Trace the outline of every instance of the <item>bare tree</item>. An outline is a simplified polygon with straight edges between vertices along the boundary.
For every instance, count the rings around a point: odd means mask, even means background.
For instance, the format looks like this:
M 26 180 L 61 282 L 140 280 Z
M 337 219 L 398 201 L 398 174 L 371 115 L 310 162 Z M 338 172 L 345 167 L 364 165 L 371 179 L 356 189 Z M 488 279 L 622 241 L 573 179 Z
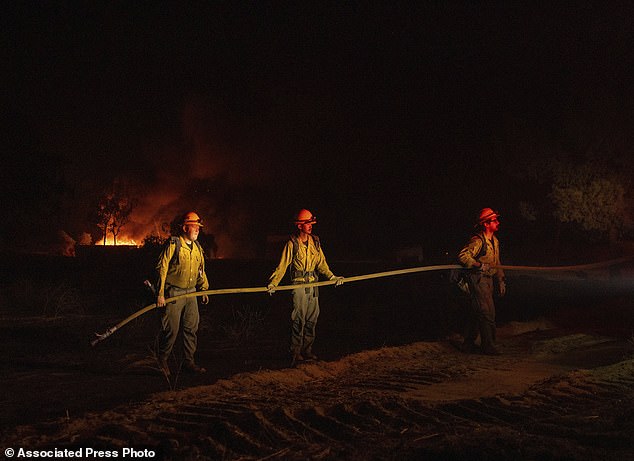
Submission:
M 123 228 L 129 221 L 129 217 L 137 202 L 127 194 L 120 182 L 115 181 L 112 189 L 102 194 L 98 199 L 94 210 L 93 221 L 101 231 L 103 239 L 103 243 L 105 246 L 108 233 L 112 234 L 113 238 L 113 244 L 117 245 L 117 238 Z
M 122 229 L 129 221 L 129 217 L 135 205 L 135 201 L 131 198 L 127 196 L 115 193 L 111 199 L 111 219 L 109 225 L 110 232 L 113 236 L 113 244 L 117 245 L 117 237 L 120 233 Z
M 95 205 L 91 219 L 101 231 L 103 241 L 103 245 L 106 245 L 107 234 L 111 224 L 112 218 L 111 202 L 109 197 L 107 194 L 100 197 Z

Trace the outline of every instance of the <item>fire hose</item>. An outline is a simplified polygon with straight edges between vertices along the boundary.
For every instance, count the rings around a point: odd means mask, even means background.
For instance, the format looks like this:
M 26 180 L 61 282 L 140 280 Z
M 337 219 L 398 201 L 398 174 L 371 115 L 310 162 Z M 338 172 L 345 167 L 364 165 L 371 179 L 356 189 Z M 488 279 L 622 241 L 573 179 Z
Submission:
M 616 265 L 631 260 L 632 256 L 589 264 L 545 267 L 537 266 L 498 265 L 490 267 L 511 271 L 536 272 L 554 272 L 558 271 L 569 272 L 579 272 L 604 268 Z M 349 283 L 385 277 L 432 271 L 463 269 L 461 265 L 455 264 L 451 265 L 435 265 L 402 269 L 368 274 L 342 278 L 344 283 Z M 245 288 L 230 288 L 199 291 L 166 298 L 166 304 L 179 299 L 209 295 L 213 295 L 268 292 L 267 287 L 249 287 Z M 106 339 L 128 323 L 146 313 L 158 307 L 155 302 L 139 310 L 121 321 L 101 334 L 95 332 L 95 337 L 91 342 L 92 347 Z M 301 284 L 276 286 L 274 291 L 294 290 L 300 288 L 318 287 L 337 284 L 338 280 L 328 280 Z

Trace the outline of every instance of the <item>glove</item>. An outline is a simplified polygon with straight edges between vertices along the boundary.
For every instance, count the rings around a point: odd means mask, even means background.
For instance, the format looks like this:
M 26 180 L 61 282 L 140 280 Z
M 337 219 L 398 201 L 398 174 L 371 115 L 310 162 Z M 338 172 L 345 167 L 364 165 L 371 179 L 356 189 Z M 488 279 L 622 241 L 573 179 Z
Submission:
M 501 280 L 500 279 L 498 288 L 499 290 L 499 296 L 503 298 L 506 292 L 506 288 L 505 281 Z
M 343 285 L 344 281 L 344 277 L 342 276 L 334 276 L 330 279 L 332 280 L 336 280 L 335 287 L 339 287 L 339 286 Z
M 480 271 L 484 272 L 489 270 L 490 269 L 490 265 L 486 263 L 481 263 L 481 266 L 479 268 Z
M 267 291 L 270 296 L 272 296 L 274 294 L 275 290 L 275 285 L 271 284 L 270 284 L 268 285 L 267 286 Z

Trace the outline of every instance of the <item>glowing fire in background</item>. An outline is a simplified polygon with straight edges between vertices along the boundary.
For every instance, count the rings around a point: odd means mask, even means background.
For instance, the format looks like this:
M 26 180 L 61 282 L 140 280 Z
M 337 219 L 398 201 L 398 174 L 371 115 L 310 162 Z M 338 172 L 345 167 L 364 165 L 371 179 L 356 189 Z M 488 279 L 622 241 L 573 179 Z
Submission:
M 133 239 L 124 236 L 122 237 L 117 237 L 116 246 L 134 246 L 138 247 L 141 245 Z M 105 243 L 105 246 L 114 246 L 114 241 L 112 236 L 108 236 Z M 100 245 L 104 246 L 103 238 L 95 242 L 95 245 Z
M 205 98 L 200 102 L 195 95 L 184 99 L 181 109 L 182 113 L 181 136 L 161 135 L 156 139 L 145 137 L 134 144 L 138 150 L 134 158 L 144 168 L 128 168 L 125 162 L 117 162 L 93 180 L 78 182 L 77 194 L 65 204 L 64 213 L 60 214 L 58 235 L 48 235 L 42 244 L 31 244 L 36 250 L 53 254 L 74 255 L 74 247 L 119 246 L 137 248 L 143 246 L 146 237 L 155 237 L 148 241 L 152 244 L 158 244 L 179 229 L 172 229 L 172 223 L 185 212 L 194 211 L 202 218 L 205 227 L 199 238 L 207 250 L 217 258 L 250 258 L 259 256 L 263 251 L 261 238 L 254 238 L 254 233 L 262 228 L 259 218 L 269 214 L 261 207 L 266 201 L 262 192 L 269 190 L 271 178 L 276 178 L 278 169 L 272 164 L 253 161 L 259 156 L 259 143 L 253 143 L 251 138 L 243 139 L 232 134 L 225 136 L 223 117 Z M 96 203 L 114 193 L 123 204 L 135 203 L 116 241 L 110 233 L 103 239 L 103 222 L 98 221 Z M 81 162 L 69 162 L 68 175 L 85 174 Z
M 138 154 L 146 160 L 143 178 L 131 172 L 116 177 L 112 187 L 117 186 L 123 197 L 133 198 L 135 203 L 129 217 L 116 241 L 116 246 L 142 247 L 147 237 L 153 236 L 163 240 L 179 229 L 171 229 L 171 224 L 187 211 L 194 211 L 202 218 L 205 227 L 199 239 L 205 248 L 216 258 L 247 258 L 257 256 L 261 251 L 258 240 L 253 238 L 251 225 L 258 211 L 258 200 L 241 200 L 266 182 L 269 172 L 253 160 L 254 153 L 245 146 L 234 146 L 232 137 L 225 139 L 219 129 L 215 108 L 193 97 L 184 101 L 182 109 L 182 142 L 163 144 L 163 140 L 146 140 Z M 78 244 L 111 247 L 115 245 L 112 235 L 108 234 L 105 242 L 92 222 L 88 239 L 82 239 Z M 181 163 L 179 168 L 173 167 L 175 157 Z

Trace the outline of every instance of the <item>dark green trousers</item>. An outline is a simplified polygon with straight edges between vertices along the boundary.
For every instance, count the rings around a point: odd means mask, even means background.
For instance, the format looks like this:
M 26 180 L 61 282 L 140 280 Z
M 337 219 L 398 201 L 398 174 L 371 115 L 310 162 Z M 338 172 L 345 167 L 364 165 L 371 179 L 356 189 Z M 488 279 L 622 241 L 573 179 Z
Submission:
M 494 290 L 493 277 L 484 275 L 479 272 L 475 272 L 469 276 L 469 285 L 471 293 L 471 302 L 465 329 L 465 343 L 473 344 L 479 333 L 481 341 L 481 348 L 484 349 L 495 346 L 496 337 L 495 308 L 493 296 Z
M 294 289 L 292 293 L 293 301 L 293 311 L 291 317 L 291 352 L 295 353 L 308 352 L 312 352 L 312 347 L 315 340 L 315 328 L 320 311 L 316 287 L 308 288 L 308 289 L 304 288 Z
M 199 313 L 197 299 L 195 296 L 174 301 L 159 309 L 164 309 L 161 318 L 161 329 L 159 337 L 159 359 L 166 360 L 171 353 L 177 338 L 179 331 L 182 327 L 184 361 L 194 363 L 194 357 L 197 347 L 197 333 L 199 325 Z M 170 287 L 167 293 L 167 297 L 171 297 L 196 291 L 195 288 L 189 289 L 181 289 L 174 287 Z

